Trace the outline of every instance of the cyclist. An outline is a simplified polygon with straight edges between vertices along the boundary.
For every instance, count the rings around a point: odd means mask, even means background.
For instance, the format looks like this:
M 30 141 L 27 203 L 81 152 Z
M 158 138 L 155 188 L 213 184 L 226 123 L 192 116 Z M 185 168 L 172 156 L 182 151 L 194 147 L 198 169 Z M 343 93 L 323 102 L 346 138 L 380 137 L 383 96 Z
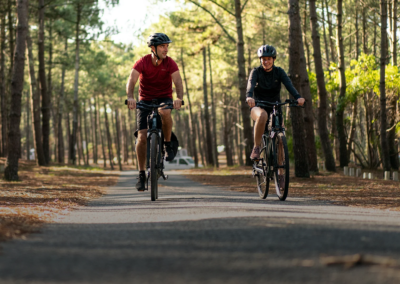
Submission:
M 134 65 L 131 71 L 127 84 L 126 89 L 128 100 L 128 107 L 132 110 L 136 108 L 136 101 L 133 95 L 134 89 L 138 78 L 140 78 L 139 95 L 139 102 L 147 104 L 151 104 L 153 99 L 158 99 L 158 104 L 173 103 L 174 109 L 180 109 L 182 104 L 183 92 L 183 85 L 178 66 L 173 59 L 167 56 L 169 45 L 172 41 L 165 33 L 153 33 L 148 37 L 147 44 L 151 49 L 151 53 L 139 59 Z M 136 149 L 139 167 L 139 175 L 136 187 L 138 191 L 144 191 L 146 178 L 145 171 L 145 167 L 147 151 L 147 117 L 151 112 L 139 109 L 137 110 L 138 131 L 138 137 Z M 173 123 L 171 115 L 171 109 L 158 109 L 162 120 L 162 129 L 164 136 L 166 156 L 166 161 L 172 161 L 175 155 L 171 143 L 171 136 Z M 177 98 L 173 102 L 172 95 L 173 91 L 172 86 L 172 81 L 176 89 Z
M 283 83 L 289 92 L 297 101 L 301 107 L 305 101 L 299 94 L 292 84 L 291 81 L 283 69 L 274 65 L 276 58 L 276 49 L 271 45 L 263 45 L 258 49 L 257 54 L 262 65 L 252 70 L 249 77 L 246 94 L 246 101 L 251 109 L 251 118 L 255 121 L 254 128 L 254 147 L 250 157 L 252 160 L 256 160 L 260 159 L 260 146 L 262 137 L 272 108 L 263 108 L 255 106 L 255 99 L 266 101 L 273 103 L 279 101 L 280 103 L 280 95 L 281 83 Z M 282 117 L 280 117 L 280 122 L 282 125 Z

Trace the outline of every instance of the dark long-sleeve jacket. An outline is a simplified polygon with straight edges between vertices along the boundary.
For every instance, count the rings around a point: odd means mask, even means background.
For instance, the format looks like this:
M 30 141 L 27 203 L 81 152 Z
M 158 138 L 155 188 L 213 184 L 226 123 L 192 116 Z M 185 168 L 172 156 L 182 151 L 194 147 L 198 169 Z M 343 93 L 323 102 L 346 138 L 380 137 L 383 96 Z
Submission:
M 259 67 L 253 69 L 250 74 L 248 81 L 247 89 L 246 93 L 246 97 L 251 97 L 255 99 L 271 102 L 280 101 L 280 97 L 281 83 L 283 83 L 288 91 L 296 100 L 301 97 L 298 92 L 294 87 L 291 81 L 284 70 L 280 67 L 274 66 L 272 71 L 266 72 L 261 64 Z

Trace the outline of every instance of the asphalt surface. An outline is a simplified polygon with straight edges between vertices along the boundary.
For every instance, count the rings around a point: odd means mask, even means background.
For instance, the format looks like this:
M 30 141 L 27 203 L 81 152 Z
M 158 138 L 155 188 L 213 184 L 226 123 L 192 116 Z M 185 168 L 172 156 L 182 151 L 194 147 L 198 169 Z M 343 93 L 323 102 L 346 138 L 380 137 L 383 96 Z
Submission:
M 111 188 L 107 195 L 47 226 L 40 233 L 32 234 L 25 240 L 16 240 L 1 244 L 0 261 L 0 283 L 214 283 L 400 283 L 400 268 L 363 263 L 353 268 L 346 268 L 342 265 L 327 266 L 323 261 L 325 256 L 343 256 L 360 253 L 373 259 L 396 261 L 400 264 L 400 212 L 363 209 L 335 206 L 322 202 L 290 197 L 284 202 L 280 202 L 276 196 L 269 196 L 266 201 L 259 199 L 255 189 L 254 194 L 233 192 L 199 184 L 173 173 L 168 181 L 162 181 L 158 201 L 150 202 L 150 192 L 138 193 L 133 188 L 136 179 L 132 172 L 124 172 L 116 186 Z

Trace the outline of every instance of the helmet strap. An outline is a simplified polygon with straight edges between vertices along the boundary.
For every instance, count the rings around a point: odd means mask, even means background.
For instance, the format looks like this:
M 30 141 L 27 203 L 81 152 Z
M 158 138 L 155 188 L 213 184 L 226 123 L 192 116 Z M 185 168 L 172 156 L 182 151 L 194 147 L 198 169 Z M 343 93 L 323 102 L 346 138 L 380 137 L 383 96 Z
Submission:
M 158 60 L 160 60 L 160 59 L 157 53 L 157 46 L 153 46 L 155 47 L 155 52 L 152 50 L 151 50 L 153 54 L 154 56 L 155 54 L 156 60 L 156 66 L 158 66 Z

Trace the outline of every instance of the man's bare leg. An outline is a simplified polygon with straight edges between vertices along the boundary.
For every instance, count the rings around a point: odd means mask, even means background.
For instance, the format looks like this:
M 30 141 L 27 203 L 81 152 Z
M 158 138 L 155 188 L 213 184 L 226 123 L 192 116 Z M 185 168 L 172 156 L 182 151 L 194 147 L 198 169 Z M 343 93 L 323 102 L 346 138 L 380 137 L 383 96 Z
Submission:
M 261 143 L 261 139 L 264 132 L 266 123 L 268 119 L 268 115 L 266 111 L 263 109 L 259 107 L 253 107 L 251 111 L 251 118 L 255 121 L 254 130 L 254 147 L 259 147 Z
M 139 171 L 145 171 L 146 164 L 147 146 L 147 129 L 143 129 L 138 131 L 138 138 L 136 146 L 136 151 L 138 159 L 139 169 Z
M 171 113 L 171 109 L 160 109 L 159 112 L 160 116 L 161 114 L 162 124 L 162 129 L 164 136 L 164 141 L 166 142 L 170 142 L 171 140 L 171 136 L 173 123 Z

